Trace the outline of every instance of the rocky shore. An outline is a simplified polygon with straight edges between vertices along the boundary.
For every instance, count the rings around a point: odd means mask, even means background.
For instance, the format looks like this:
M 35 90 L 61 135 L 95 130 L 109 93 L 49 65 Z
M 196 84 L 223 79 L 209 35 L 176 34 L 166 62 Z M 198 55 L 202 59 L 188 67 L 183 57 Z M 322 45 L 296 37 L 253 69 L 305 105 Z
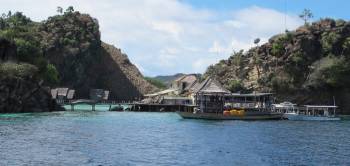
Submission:
M 18 63 L 16 51 L 16 45 L 10 41 L 2 38 L 0 40 L 0 56 L 1 54 L 0 63 L 0 113 L 11 113 L 34 112 L 39 112 L 60 111 L 65 109 L 58 106 L 51 96 L 48 89 L 43 87 L 42 84 L 44 82 L 38 80 L 38 68 L 32 65 L 25 63 Z

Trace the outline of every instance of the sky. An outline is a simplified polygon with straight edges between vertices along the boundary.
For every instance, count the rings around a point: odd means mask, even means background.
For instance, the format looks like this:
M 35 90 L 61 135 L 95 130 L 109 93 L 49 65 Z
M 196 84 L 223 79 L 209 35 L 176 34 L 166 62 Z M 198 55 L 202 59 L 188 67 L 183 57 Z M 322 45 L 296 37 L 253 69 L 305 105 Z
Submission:
M 102 41 L 106 42 L 120 48 L 139 69 L 145 76 L 168 75 L 179 73 L 203 73 L 209 65 L 215 64 L 222 59 L 227 59 L 233 51 L 246 50 L 253 46 L 254 39 L 261 38 L 261 45 L 274 35 L 282 33 L 287 29 L 292 30 L 302 25 L 303 21 L 298 16 L 304 8 L 310 9 L 314 15 L 313 20 L 328 17 L 348 20 L 350 16 L 348 9 L 350 1 L 345 0 L 228 0 L 97 0 L 0 0 L 0 10 L 3 14 L 9 11 L 20 11 L 35 21 L 42 21 L 56 14 L 57 5 L 66 8 L 71 5 L 76 10 L 86 13 L 99 20 Z

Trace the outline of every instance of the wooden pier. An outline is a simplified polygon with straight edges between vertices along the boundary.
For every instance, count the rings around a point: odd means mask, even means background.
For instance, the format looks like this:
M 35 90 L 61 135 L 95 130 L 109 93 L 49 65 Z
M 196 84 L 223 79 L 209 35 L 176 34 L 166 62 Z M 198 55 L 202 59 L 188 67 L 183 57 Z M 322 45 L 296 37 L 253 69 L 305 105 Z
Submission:
M 197 107 L 194 105 L 174 104 L 152 104 L 138 103 L 134 103 L 132 104 L 131 105 L 131 111 L 140 112 L 172 112 L 181 111 L 192 112 L 194 107 Z
M 184 111 L 188 112 L 193 111 L 194 105 L 164 104 L 158 104 L 150 103 L 152 104 L 141 103 L 131 102 L 105 101 L 101 101 L 82 99 L 78 99 L 80 100 L 62 101 L 57 102 L 61 105 L 70 105 L 70 109 L 71 111 L 75 111 L 75 106 L 78 105 L 82 104 L 91 105 L 91 111 L 96 111 L 96 105 L 107 105 L 109 106 L 108 111 L 113 111 L 113 105 L 116 105 L 120 107 L 124 106 L 128 106 L 127 107 L 126 109 L 122 108 L 116 109 L 116 111 L 124 111 L 145 112 L 169 112 Z

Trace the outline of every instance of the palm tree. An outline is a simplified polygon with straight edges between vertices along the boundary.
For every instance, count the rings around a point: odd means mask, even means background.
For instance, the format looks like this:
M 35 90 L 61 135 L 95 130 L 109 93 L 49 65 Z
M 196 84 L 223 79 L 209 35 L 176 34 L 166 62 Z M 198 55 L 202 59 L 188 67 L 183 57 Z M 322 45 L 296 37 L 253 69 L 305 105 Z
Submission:
M 261 60 L 258 53 L 258 45 L 260 41 L 260 38 L 256 38 L 254 41 L 255 46 L 256 44 L 256 48 L 253 58 L 253 62 L 256 68 L 258 73 L 257 72 L 258 76 L 258 80 L 259 79 L 261 74 L 260 71 L 260 67 L 259 67 L 261 64 Z

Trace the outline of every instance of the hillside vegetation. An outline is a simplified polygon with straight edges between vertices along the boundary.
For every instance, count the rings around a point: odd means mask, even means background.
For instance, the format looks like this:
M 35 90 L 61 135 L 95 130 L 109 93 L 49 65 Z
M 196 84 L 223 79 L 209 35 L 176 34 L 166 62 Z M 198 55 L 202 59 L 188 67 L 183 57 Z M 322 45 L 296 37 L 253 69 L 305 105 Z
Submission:
M 157 88 L 145 80 L 139 71 L 129 60 L 126 54 L 122 53 L 120 49 L 116 48 L 101 41 L 98 21 L 89 15 L 74 11 L 73 7 L 69 7 L 64 13 L 61 8 L 58 15 L 53 16 L 41 22 L 34 22 L 20 12 L 3 14 L 0 20 L 0 38 L 3 38 L 14 43 L 16 52 L 13 56 L 16 56 L 16 62 L 27 63 L 35 66 L 38 70 L 38 78 L 43 80 L 45 86 L 56 87 L 68 87 L 76 90 L 77 97 L 82 98 L 88 98 L 90 89 L 97 88 L 111 90 L 111 99 L 128 100 L 134 99 L 139 97 L 146 93 L 155 92 Z
M 214 76 L 228 88 L 233 91 L 257 91 L 272 92 L 276 93 L 277 101 L 282 101 L 286 100 L 296 102 L 300 104 L 333 104 L 333 96 L 335 96 L 336 104 L 341 106 L 342 111 L 348 111 L 350 107 L 348 100 L 350 99 L 350 79 L 349 75 L 350 69 L 350 23 L 343 20 L 324 19 L 301 27 L 295 30 L 274 36 L 266 43 L 260 46 L 255 47 L 245 52 L 244 51 L 234 52 L 227 60 L 223 60 L 207 69 L 205 76 Z

